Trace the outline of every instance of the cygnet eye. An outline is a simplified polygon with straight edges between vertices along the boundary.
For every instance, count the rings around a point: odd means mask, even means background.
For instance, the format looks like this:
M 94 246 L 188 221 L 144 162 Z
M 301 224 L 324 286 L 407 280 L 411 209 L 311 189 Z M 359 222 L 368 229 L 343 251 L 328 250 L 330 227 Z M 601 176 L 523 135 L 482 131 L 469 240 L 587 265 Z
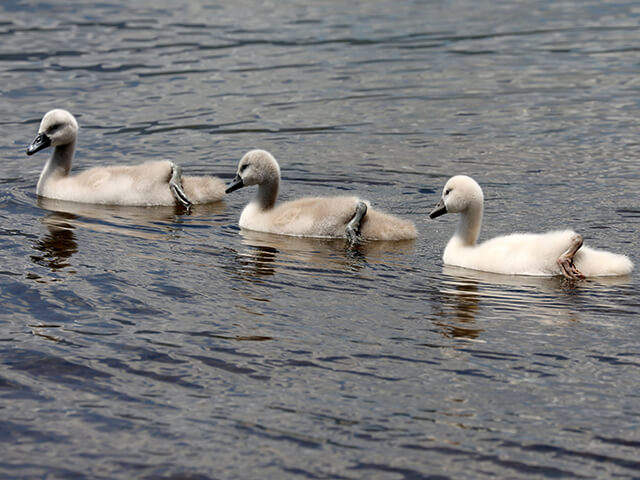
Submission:
M 244 172 L 246 170 L 249 165 L 250 164 L 245 164 L 240 167 L 240 172 Z
M 447 188 L 446 190 L 445 188 L 444 194 L 445 196 L 449 195 L 450 191 L 451 193 L 451 188 Z
M 48 129 L 48 132 L 53 132 L 61 128 L 62 128 L 63 124 L 61 123 L 57 123 L 53 125 Z

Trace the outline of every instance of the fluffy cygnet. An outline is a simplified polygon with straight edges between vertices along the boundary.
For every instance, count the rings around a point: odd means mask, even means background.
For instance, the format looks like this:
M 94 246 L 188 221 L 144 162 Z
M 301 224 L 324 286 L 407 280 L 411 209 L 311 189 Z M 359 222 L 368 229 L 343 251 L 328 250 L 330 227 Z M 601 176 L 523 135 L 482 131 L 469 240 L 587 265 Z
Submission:
M 255 199 L 244 208 L 238 224 L 246 229 L 277 234 L 308 237 L 346 238 L 353 243 L 363 240 L 407 240 L 416 238 L 416 229 L 412 223 L 375 210 L 366 202 L 354 196 L 316 197 L 308 197 L 276 205 L 280 181 L 280 169 L 276 160 L 269 152 L 262 150 L 251 150 L 240 159 L 235 180 L 227 187 L 226 194 L 245 186 L 258 185 L 258 191 Z
M 583 246 L 582 236 L 570 230 L 546 232 L 541 234 L 519 233 L 497 237 L 479 244 L 476 243 L 480 232 L 483 214 L 483 193 L 477 182 L 468 176 L 458 175 L 448 180 L 444 187 L 441 199 L 430 215 L 431 219 L 447 213 L 460 213 L 461 217 L 456 232 L 447 244 L 443 256 L 444 264 L 491 272 L 505 274 L 532 275 L 563 275 L 568 278 L 577 279 L 593 276 L 617 276 L 630 274 L 634 264 L 625 256 Z
M 178 203 L 188 207 L 193 203 L 207 203 L 222 200 L 224 196 L 224 181 L 214 177 L 196 177 L 182 176 L 180 167 L 173 162 L 165 160 L 149 162 L 134 166 L 117 166 L 95 167 L 73 176 L 69 175 L 74 155 L 78 130 L 78 123 L 72 114 L 63 109 L 54 109 L 45 114 L 41 122 L 37 136 L 26 151 L 29 156 L 49 146 L 54 147 L 53 152 L 43 169 L 37 185 L 37 194 L 42 197 L 83 203 L 136 206 L 171 205 Z

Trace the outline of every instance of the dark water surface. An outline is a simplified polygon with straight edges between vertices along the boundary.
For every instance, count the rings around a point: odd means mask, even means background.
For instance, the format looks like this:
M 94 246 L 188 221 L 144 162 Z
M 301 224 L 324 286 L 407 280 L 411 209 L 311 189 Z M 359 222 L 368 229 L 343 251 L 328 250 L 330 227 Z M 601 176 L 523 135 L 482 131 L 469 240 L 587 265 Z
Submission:
M 0 5 L 0 149 L 3 165 L 0 183 L 0 478 L 342 479 L 503 478 L 640 478 L 640 293 L 637 272 L 631 278 L 570 283 L 558 279 L 505 277 L 442 267 L 441 254 L 456 218 L 426 219 L 446 178 L 456 173 L 472 174 L 484 187 L 487 200 L 483 238 L 507 231 L 576 228 L 590 245 L 621 252 L 640 262 L 640 8 L 636 2 L 496 2 L 490 1 L 257 2 L 241 0 L 217 6 L 205 1 L 44 2 L 6 1 Z M 75 168 L 167 158 L 178 161 L 188 174 L 215 174 L 229 181 L 243 152 L 258 147 L 270 150 L 282 163 L 282 198 L 356 192 L 384 210 L 415 221 L 421 235 L 415 242 L 346 248 L 344 242 L 287 238 L 240 231 L 236 224 L 242 207 L 255 192 L 241 189 L 219 205 L 197 206 L 190 215 L 170 208 L 102 208 L 38 200 L 34 188 L 48 153 L 24 156 L 44 112 L 57 106 L 73 111 L 81 125 Z

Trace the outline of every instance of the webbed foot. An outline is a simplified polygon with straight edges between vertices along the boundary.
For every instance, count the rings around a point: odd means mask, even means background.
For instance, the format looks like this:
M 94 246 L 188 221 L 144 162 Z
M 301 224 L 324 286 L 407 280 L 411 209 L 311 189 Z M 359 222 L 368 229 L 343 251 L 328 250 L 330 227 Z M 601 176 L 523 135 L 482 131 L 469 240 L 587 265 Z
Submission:
M 184 191 L 182 187 L 182 168 L 178 165 L 172 162 L 171 165 L 172 171 L 171 169 L 172 174 L 169 180 L 169 186 L 177 202 L 189 211 L 192 203 L 187 196 Z
M 345 231 L 347 240 L 351 244 L 356 244 L 361 243 L 362 239 L 360 235 L 361 222 L 365 215 L 367 211 L 367 205 L 363 200 L 358 200 L 353 218 L 349 222 L 346 227 Z
M 586 277 L 578 270 L 573 261 L 573 258 L 576 253 L 581 247 L 583 243 L 583 238 L 580 234 L 576 234 L 572 237 L 570 247 L 558 258 L 557 262 L 565 278 L 576 280 L 580 280 Z

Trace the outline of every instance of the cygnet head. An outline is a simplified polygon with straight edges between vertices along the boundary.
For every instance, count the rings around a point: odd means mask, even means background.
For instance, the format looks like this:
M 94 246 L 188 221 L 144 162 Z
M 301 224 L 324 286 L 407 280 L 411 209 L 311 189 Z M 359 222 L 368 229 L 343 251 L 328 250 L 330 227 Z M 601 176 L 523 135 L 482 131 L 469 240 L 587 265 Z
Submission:
M 70 144 L 76 140 L 78 129 L 78 123 L 72 114 L 65 110 L 59 109 L 54 109 L 45 114 L 40 125 L 37 136 L 27 148 L 26 152 L 29 156 L 49 146 L 53 147 Z
M 264 150 L 253 150 L 246 153 L 239 162 L 237 173 L 233 181 L 226 189 L 226 194 L 246 186 L 267 184 L 271 183 L 275 184 L 276 189 L 280 179 L 280 169 L 278 164 L 274 157 L 268 152 Z
M 434 209 L 429 215 L 432 219 L 447 213 L 464 213 L 473 208 L 482 208 L 483 198 L 483 193 L 481 188 L 475 180 L 470 177 L 463 175 L 459 175 L 453 177 L 448 180 L 443 189 L 442 197 Z

